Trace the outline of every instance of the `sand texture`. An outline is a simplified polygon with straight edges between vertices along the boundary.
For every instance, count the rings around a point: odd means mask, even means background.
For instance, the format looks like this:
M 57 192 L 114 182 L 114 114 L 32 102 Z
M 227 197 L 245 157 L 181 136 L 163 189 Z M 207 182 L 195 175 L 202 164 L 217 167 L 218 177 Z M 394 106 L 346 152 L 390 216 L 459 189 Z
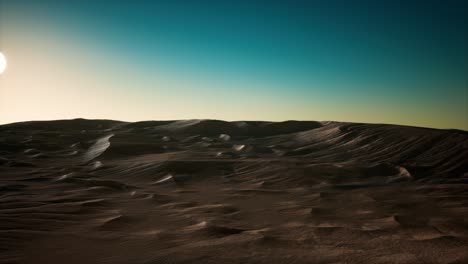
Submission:
M 441 130 L 400 126 L 330 122 L 230 122 L 207 120 L 129 122 L 77 119 L 18 123 L 0 126 L 0 263 L 96 263 L 163 264 L 198 263 L 468 263 L 468 132 L 456 130 Z

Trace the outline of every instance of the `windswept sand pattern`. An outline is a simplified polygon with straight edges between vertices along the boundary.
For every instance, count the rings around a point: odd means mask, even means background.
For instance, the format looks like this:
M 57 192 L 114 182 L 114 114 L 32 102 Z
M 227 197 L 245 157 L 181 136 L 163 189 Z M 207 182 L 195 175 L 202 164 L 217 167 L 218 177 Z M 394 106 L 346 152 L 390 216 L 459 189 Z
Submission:
M 77 119 L 41 122 L 27 122 L 0 126 L 0 263 L 254 263 L 468 263 L 468 132 L 455 130 L 441 130 L 390 125 L 380 125 L 328 122 L 228 122 L 213 120 L 153 121 L 130 123 L 117 121 Z

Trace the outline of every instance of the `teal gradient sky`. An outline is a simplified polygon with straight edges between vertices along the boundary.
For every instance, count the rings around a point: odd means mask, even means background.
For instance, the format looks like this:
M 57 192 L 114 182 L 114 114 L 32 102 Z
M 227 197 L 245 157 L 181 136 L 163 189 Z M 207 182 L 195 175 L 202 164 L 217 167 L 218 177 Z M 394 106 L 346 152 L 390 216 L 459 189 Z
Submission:
M 0 51 L 6 55 L 9 65 L 4 74 L 0 75 L 0 123 L 21 121 L 83 117 L 128 120 L 207 118 L 233 120 L 328 120 L 379 123 L 391 123 L 442 128 L 468 129 L 468 2 L 464 1 L 305 1 L 18 1 L 0 0 Z

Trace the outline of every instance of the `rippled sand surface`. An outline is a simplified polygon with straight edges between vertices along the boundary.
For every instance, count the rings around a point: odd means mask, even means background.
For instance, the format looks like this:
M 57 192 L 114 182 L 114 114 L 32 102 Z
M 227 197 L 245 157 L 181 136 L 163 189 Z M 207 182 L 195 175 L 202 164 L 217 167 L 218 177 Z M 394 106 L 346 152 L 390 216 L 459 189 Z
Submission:
M 212 120 L 154 121 L 131 123 L 117 121 L 76 119 L 55 121 L 18 123 L 0 126 L 0 263 L 142 263 L 146 264 L 173 263 L 468 263 L 468 132 L 396 126 L 329 122 L 228 122 Z

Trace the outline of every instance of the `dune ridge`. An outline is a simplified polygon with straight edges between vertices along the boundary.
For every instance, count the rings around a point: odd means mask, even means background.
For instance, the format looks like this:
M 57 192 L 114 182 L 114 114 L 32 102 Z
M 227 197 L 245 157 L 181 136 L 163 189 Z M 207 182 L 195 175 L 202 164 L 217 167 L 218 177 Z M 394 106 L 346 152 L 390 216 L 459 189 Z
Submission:
M 68 120 L 24 122 L 0 126 L 0 263 L 152 263 L 461 263 L 468 262 L 468 194 L 468 132 L 392 125 L 305 121 L 268 122 L 256 121 L 185 120 L 130 122 L 76 119 Z

